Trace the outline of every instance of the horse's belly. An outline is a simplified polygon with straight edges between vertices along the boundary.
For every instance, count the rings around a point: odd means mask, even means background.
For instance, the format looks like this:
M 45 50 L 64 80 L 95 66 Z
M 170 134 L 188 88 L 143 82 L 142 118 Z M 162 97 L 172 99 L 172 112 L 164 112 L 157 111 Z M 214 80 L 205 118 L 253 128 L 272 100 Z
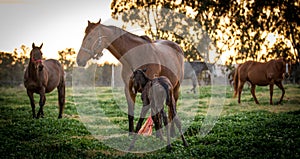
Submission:
M 260 83 L 256 85 L 260 86 L 266 86 L 270 84 L 268 83 Z

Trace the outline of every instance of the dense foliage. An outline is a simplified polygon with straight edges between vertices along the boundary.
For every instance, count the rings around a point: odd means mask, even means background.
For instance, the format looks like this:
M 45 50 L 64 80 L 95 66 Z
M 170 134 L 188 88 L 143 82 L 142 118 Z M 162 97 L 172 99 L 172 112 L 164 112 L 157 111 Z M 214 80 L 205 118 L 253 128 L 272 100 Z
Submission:
M 166 1 L 160 0 L 152 0 L 148 1 L 142 0 L 131 1 L 125 0 L 113 0 L 111 4 L 112 16 L 117 19 L 121 19 L 126 24 L 132 25 L 136 24 L 145 29 L 147 34 L 155 39 L 160 38 L 172 40 L 180 44 L 185 50 L 187 59 L 194 59 L 207 60 L 209 52 L 215 48 L 220 57 L 224 53 L 234 52 L 228 63 L 235 61 L 240 62 L 251 59 L 259 61 L 269 60 L 269 58 L 280 57 L 290 58 L 295 61 L 299 59 L 300 45 L 299 37 L 300 33 L 299 25 L 300 19 L 300 5 L 298 0 L 285 0 L 265 1 L 257 0 L 251 1 L 229 0 L 218 0 L 214 1 L 210 0 L 197 1 L 191 0 L 170 0 Z M 276 37 L 275 42 L 270 42 L 270 36 Z

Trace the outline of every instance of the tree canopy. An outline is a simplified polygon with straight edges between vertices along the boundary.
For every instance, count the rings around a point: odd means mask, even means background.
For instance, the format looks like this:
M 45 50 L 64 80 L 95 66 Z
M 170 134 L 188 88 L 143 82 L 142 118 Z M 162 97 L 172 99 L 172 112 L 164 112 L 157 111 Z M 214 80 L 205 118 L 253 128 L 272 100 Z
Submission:
M 112 17 L 116 19 L 122 19 L 126 25 L 138 25 L 146 31 L 145 33 L 155 39 L 167 39 L 172 40 L 180 44 L 184 48 L 186 60 L 210 60 L 209 56 L 212 51 L 216 53 L 215 62 L 219 57 L 227 55 L 228 63 L 237 62 L 243 62 L 247 60 L 266 61 L 272 58 L 283 57 L 295 61 L 299 61 L 300 42 L 300 9 L 298 0 L 280 0 L 268 1 L 254 0 L 250 1 L 232 0 L 217 0 L 213 1 L 209 0 L 198 1 L 190 0 L 169 0 L 165 1 L 161 0 L 137 0 L 133 1 L 123 0 L 112 0 L 111 7 L 112 13 Z

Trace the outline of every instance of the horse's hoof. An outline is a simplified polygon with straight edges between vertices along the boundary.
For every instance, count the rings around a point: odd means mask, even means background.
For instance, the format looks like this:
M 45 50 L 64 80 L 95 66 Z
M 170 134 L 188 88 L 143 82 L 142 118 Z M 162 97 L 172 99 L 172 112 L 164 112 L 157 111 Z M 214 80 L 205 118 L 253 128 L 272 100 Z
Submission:
M 171 145 L 167 145 L 166 150 L 168 153 L 172 151 L 172 149 Z
M 130 146 L 128 149 L 128 151 L 131 151 L 134 147 L 135 146 L 131 145 Z
M 188 147 L 190 145 L 186 142 L 183 143 L 184 147 Z
M 128 136 L 132 136 L 136 133 L 133 132 L 130 132 L 129 131 Z

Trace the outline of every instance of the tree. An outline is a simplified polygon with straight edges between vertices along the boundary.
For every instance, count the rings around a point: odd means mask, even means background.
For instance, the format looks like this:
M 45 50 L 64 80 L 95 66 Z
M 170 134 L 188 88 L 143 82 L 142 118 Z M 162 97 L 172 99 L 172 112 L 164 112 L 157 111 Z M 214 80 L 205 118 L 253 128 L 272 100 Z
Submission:
M 24 45 L 20 46 L 21 52 L 16 48 L 14 49 L 13 53 L 0 52 L 0 85 L 3 86 L 10 86 L 19 85 L 23 83 L 23 77 L 26 63 L 28 62 L 28 56 L 29 48 Z
M 299 60 L 300 42 L 300 30 L 299 26 L 300 18 L 300 13 L 299 2 L 296 0 L 286 0 L 264 1 L 257 0 L 251 1 L 227 0 L 218 0 L 214 1 L 208 0 L 199 1 L 189 0 L 170 0 L 166 1 L 158 0 L 152 0 L 148 1 L 144 0 L 129 1 L 125 0 L 113 0 L 111 4 L 112 17 L 116 19 L 121 18 L 127 24 L 137 24 L 146 30 L 146 34 L 150 35 L 156 39 L 159 38 L 169 39 L 175 33 L 171 40 L 175 41 L 185 47 L 186 58 L 198 59 L 207 58 L 204 53 L 208 54 L 210 50 L 215 49 L 217 54 L 220 56 L 224 53 L 233 52 L 232 56 L 235 59 L 231 62 L 242 62 L 250 59 L 258 61 L 263 60 L 269 60 L 264 57 L 279 57 L 276 53 L 277 45 L 271 45 L 268 39 L 271 35 L 276 35 L 276 43 L 281 44 L 283 53 L 279 55 L 295 60 Z M 201 26 L 201 31 L 196 32 L 194 39 L 189 36 L 178 34 L 179 30 L 187 31 L 193 34 L 197 26 L 192 22 L 196 22 Z M 181 13 L 171 17 L 169 13 L 161 12 L 161 8 L 169 9 Z M 169 27 L 167 32 L 163 31 L 166 26 Z
M 73 66 L 75 65 L 76 57 L 76 51 L 75 53 L 74 48 L 66 48 L 65 50 L 59 51 L 58 52 L 59 56 L 59 60 L 60 62 L 63 66 L 66 72 L 67 70 L 68 72 L 72 70 Z

